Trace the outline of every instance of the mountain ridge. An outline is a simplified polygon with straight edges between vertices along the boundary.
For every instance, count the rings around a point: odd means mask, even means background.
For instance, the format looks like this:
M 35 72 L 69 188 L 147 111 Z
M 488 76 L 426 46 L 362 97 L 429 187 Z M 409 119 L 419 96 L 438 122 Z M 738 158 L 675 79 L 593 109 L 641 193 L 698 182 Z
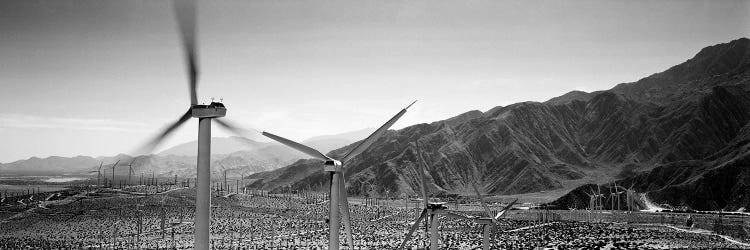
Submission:
M 356 187 L 363 184 L 375 184 L 383 191 L 413 194 L 418 186 L 415 176 L 416 152 L 412 142 L 419 139 L 428 168 L 428 185 L 436 192 L 463 193 L 473 181 L 478 181 L 483 192 L 494 194 L 515 194 L 558 189 L 570 189 L 589 183 L 601 183 L 619 178 L 628 178 L 653 171 L 664 163 L 703 159 L 720 151 L 740 133 L 750 117 L 747 98 L 750 94 L 750 40 L 743 38 L 704 48 L 692 58 L 680 64 L 632 83 L 619 84 L 609 90 L 591 92 L 572 92 L 545 102 L 523 102 L 491 109 L 481 115 L 453 122 L 448 119 L 427 124 L 418 124 L 395 131 L 389 131 L 369 149 L 348 163 L 345 174 L 352 193 L 357 194 Z M 321 162 L 299 161 L 289 166 L 272 171 L 256 174 L 250 177 L 264 180 L 255 187 L 277 189 L 276 181 L 302 188 L 320 186 L 325 183 L 325 174 L 310 169 L 320 169 Z M 307 176 L 283 174 L 289 169 L 312 174 Z M 348 146 L 331 152 L 342 154 Z M 293 176 L 293 180 L 283 180 L 282 176 Z M 735 147 L 743 153 L 744 147 Z

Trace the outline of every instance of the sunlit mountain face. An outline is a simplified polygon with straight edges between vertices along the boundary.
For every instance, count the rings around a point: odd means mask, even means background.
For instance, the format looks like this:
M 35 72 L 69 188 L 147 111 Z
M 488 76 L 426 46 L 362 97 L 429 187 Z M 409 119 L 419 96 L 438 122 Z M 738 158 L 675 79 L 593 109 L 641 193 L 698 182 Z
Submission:
M 471 182 L 478 179 L 484 192 L 504 195 L 564 189 L 570 190 L 587 183 L 602 183 L 618 180 L 635 181 L 635 188 L 640 192 L 649 191 L 658 202 L 680 202 L 700 208 L 742 207 L 748 205 L 746 177 L 749 173 L 740 166 L 748 160 L 750 105 L 750 40 L 744 38 L 707 47 L 685 62 L 632 83 L 623 83 L 609 90 L 590 93 L 575 91 L 542 103 L 526 102 L 495 108 L 485 112 L 470 111 L 452 118 L 427 124 L 420 124 L 390 132 L 348 165 L 345 175 L 350 186 L 357 187 L 362 183 L 375 184 L 384 190 L 414 194 L 418 187 L 416 175 L 414 141 L 418 140 L 429 171 L 428 180 L 434 193 L 469 193 Z M 311 170 L 320 168 L 320 161 L 298 161 L 287 167 L 270 172 L 257 174 L 251 178 L 264 179 L 257 186 L 271 189 L 291 184 L 302 188 L 324 186 L 325 172 Z M 343 155 L 351 146 L 332 151 Z M 683 199 L 687 194 L 698 194 L 699 198 Z M 355 187 L 350 192 L 360 192 Z

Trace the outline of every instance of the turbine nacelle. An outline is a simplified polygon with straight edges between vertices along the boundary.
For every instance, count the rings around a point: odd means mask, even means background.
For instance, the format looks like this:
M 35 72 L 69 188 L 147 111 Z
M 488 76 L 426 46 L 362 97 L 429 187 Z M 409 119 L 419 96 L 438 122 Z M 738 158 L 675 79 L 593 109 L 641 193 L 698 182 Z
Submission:
M 437 203 L 429 202 L 427 205 L 427 209 L 436 210 L 434 211 L 440 210 L 444 210 L 449 208 L 443 204 L 446 204 L 444 203 Z
M 324 166 L 324 171 L 329 172 L 343 172 L 343 163 L 340 161 L 334 159 L 330 159 L 330 160 L 325 161 Z
M 222 103 L 217 102 L 213 102 L 208 105 L 191 105 L 191 111 L 192 117 L 199 118 L 212 118 L 225 117 L 227 109 Z

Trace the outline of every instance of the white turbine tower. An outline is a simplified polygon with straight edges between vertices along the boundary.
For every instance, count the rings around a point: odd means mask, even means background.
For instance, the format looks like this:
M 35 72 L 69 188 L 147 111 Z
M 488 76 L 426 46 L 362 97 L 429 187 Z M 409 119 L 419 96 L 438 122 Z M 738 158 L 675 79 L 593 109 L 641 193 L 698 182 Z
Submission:
M 324 161 L 324 171 L 328 172 L 330 176 L 330 187 L 329 232 L 329 250 L 335 250 L 339 249 L 339 205 L 343 206 L 342 214 L 350 249 L 353 248 L 353 243 L 349 213 L 347 196 L 347 192 L 345 186 L 345 179 L 343 175 L 346 163 L 364 151 L 384 134 L 407 110 L 415 101 L 411 104 L 403 109 L 344 156 L 343 160 L 338 160 L 325 155 L 317 150 L 304 145 L 264 131 L 263 135 L 311 156 L 317 159 Z

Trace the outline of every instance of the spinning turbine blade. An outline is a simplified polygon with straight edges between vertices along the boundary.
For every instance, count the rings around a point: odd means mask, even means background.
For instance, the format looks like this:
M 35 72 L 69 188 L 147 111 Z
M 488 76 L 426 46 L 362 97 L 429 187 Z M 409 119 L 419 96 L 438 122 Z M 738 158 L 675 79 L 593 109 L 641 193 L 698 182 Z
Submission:
M 505 207 L 499 212 L 497 214 L 494 218 L 496 220 L 503 216 L 505 212 L 513 206 L 518 200 L 519 199 L 515 199 L 515 200 Z
M 408 108 L 416 102 L 416 100 L 408 106 L 403 109 L 393 117 L 374 132 L 353 149 L 343 158 L 342 162 L 346 163 L 347 162 L 364 151 L 372 144 L 380 138 L 402 115 L 406 112 Z
M 229 120 L 225 118 L 217 118 L 212 120 L 217 123 L 217 124 L 233 133 L 238 136 L 245 138 L 249 137 L 248 136 L 251 132 L 255 133 L 259 133 L 260 131 L 253 129 L 247 129 L 240 126 L 236 123 Z
M 190 93 L 191 105 L 197 105 L 197 96 L 196 92 L 198 72 L 196 46 L 196 41 L 195 37 L 196 33 L 196 4 L 195 0 L 174 0 L 174 5 L 178 24 L 181 36 L 181 39 L 187 63 Z
M 314 149 L 304 145 L 273 134 L 266 132 L 262 132 L 263 135 L 281 143 L 311 156 L 317 159 L 326 161 L 331 159 L 322 153 Z
M 144 154 L 148 154 L 152 152 L 164 138 L 192 117 L 192 112 L 189 108 L 185 114 L 184 114 L 176 121 L 169 126 L 161 133 L 156 137 L 150 141 L 141 148 L 141 152 Z
M 422 213 L 420 215 L 416 221 L 414 223 L 405 237 L 404 241 L 401 244 L 399 248 L 400 249 L 404 249 L 405 245 L 410 239 L 415 230 L 419 227 L 420 222 L 424 219 L 426 219 L 427 211 L 427 209 L 423 209 Z
M 492 217 L 491 213 L 489 209 L 483 199 L 483 198 L 478 189 L 475 182 L 472 182 L 472 186 L 476 193 L 482 206 L 485 211 L 485 212 L 488 217 Z

